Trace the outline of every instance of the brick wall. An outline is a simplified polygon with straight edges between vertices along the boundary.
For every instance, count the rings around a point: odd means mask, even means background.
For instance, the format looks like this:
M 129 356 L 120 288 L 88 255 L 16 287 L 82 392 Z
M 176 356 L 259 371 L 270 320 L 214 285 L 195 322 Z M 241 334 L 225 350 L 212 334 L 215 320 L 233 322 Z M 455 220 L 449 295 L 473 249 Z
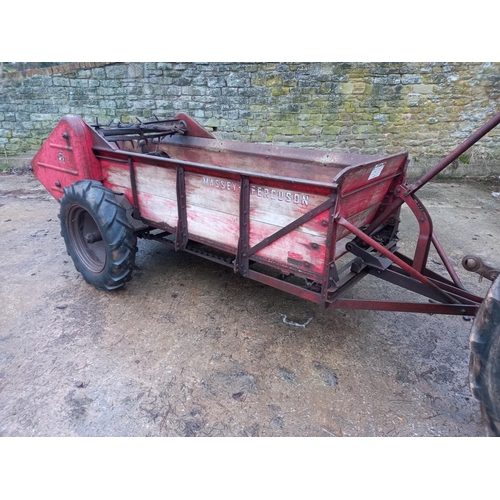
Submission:
M 412 173 L 425 169 L 453 149 L 485 121 L 500 110 L 500 63 L 159 63 L 78 63 L 12 74 L 0 81 L 0 156 L 35 152 L 63 115 L 76 114 L 91 122 L 97 117 L 102 123 L 115 118 L 127 122 L 135 118 L 170 117 L 181 111 L 188 113 L 205 126 L 217 127 L 216 135 L 221 138 L 368 153 L 391 153 L 406 149 L 412 156 Z M 447 172 L 453 175 L 475 175 L 500 174 L 500 130 L 494 130 Z

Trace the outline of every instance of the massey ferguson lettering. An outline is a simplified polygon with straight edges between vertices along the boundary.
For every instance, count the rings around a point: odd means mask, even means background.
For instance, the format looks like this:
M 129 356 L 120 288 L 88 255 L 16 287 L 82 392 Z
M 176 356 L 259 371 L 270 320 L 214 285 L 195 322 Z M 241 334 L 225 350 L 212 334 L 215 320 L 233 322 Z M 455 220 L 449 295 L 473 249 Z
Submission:
M 232 191 L 240 190 L 240 185 L 233 181 L 203 177 L 203 184 L 217 189 Z
M 251 195 L 263 198 L 274 200 L 281 202 L 290 203 L 301 205 L 308 206 L 309 202 L 309 195 L 301 193 L 286 191 L 273 188 L 251 185 Z M 233 181 L 203 177 L 203 185 L 216 189 L 236 192 L 240 190 L 240 184 L 234 181 Z

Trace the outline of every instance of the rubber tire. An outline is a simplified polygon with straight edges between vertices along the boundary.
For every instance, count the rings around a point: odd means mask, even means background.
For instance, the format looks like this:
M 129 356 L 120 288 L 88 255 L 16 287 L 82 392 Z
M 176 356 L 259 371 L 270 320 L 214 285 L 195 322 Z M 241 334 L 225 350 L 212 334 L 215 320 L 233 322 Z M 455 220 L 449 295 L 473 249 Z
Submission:
M 127 282 L 131 280 L 137 250 L 134 230 L 127 220 L 125 208 L 117 202 L 112 191 L 106 188 L 100 182 L 89 180 L 82 180 L 74 183 L 69 187 L 64 189 L 64 194 L 61 200 L 60 212 L 61 234 L 64 238 L 67 250 L 73 261 L 76 268 L 88 283 L 99 289 L 106 290 L 113 290 L 121 287 Z M 82 257 L 82 245 L 85 252 L 89 253 L 82 242 L 82 237 L 75 228 L 78 223 L 68 218 L 75 214 L 81 214 L 92 223 L 87 214 L 91 216 L 96 227 L 101 234 L 102 240 L 99 244 L 101 255 L 102 270 L 100 265 L 89 265 L 89 261 Z
M 472 395 L 480 402 L 486 436 L 500 436 L 500 277 L 498 277 L 491 286 L 478 312 L 472 328 L 469 342 L 471 353 L 469 368 L 469 382 Z

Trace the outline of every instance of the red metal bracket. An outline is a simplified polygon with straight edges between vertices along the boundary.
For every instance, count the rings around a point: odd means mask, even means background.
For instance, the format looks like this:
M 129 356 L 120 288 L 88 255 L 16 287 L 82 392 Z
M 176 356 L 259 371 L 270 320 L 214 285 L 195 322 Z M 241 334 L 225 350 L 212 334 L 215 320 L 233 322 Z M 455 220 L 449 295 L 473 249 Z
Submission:
M 363 241 L 389 259 L 395 264 L 406 271 L 411 276 L 431 288 L 438 293 L 439 293 L 446 303 L 461 303 L 441 289 L 413 267 L 409 265 L 399 258 L 395 256 L 392 252 L 380 244 L 342 217 L 338 216 L 336 219 L 339 224 L 345 227 Z

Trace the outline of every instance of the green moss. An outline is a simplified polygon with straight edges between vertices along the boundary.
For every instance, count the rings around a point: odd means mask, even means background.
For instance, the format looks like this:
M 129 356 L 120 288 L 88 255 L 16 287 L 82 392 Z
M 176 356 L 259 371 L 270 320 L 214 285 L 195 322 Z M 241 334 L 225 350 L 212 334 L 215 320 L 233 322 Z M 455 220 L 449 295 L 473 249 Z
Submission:
M 269 87 L 274 87 L 282 84 L 281 80 L 279 77 L 275 76 L 270 78 L 269 78 L 265 81 L 265 85 Z
M 288 95 L 290 92 L 290 88 L 288 87 L 274 87 L 271 89 L 271 93 L 273 96 L 277 96 Z
M 338 135 L 340 132 L 342 127 L 333 125 L 331 126 L 327 126 L 323 128 L 323 134 L 326 135 Z

